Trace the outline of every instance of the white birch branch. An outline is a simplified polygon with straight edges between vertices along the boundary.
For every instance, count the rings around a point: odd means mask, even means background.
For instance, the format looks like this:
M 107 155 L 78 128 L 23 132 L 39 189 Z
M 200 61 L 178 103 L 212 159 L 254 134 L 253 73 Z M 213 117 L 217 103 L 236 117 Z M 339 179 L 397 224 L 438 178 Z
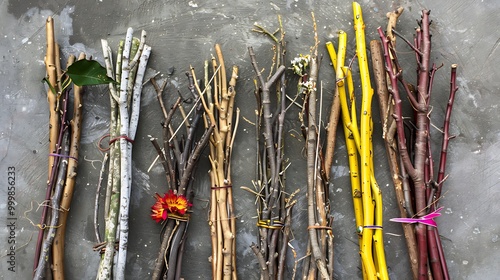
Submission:
M 144 49 L 140 57 L 139 66 L 136 76 L 135 82 L 133 90 L 132 104 L 132 108 L 130 121 L 129 128 L 129 138 L 133 140 L 136 134 L 140 112 L 140 106 L 141 96 L 143 85 L 143 81 L 148 61 L 151 51 L 151 46 L 145 45 Z
M 128 226 L 131 180 L 131 152 L 132 144 L 127 140 L 129 131 L 129 119 L 127 99 L 128 99 L 129 62 L 129 58 L 132 40 L 133 29 L 128 27 L 122 57 L 122 69 L 120 85 L 119 107 L 120 115 L 120 142 L 121 158 L 120 179 L 121 183 L 120 200 L 119 231 L 119 247 L 117 260 L 116 264 L 115 279 L 121 280 L 125 279 L 125 271 L 128 243 Z

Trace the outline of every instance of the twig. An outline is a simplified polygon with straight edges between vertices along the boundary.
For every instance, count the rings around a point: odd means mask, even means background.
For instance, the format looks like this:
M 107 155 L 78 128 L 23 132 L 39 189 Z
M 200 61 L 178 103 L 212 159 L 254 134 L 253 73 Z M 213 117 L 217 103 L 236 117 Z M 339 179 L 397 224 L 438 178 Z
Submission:
M 159 87 L 156 81 L 156 79 L 157 78 L 153 77 L 149 80 L 153 86 L 154 87 L 157 94 L 157 99 L 160 105 L 164 118 L 166 119 L 168 115 L 166 108 L 164 104 L 162 95 L 168 82 L 166 79 L 161 86 L 162 87 Z
M 455 98 L 455 94 L 459 88 L 456 85 L 456 74 L 457 64 L 451 64 L 450 90 L 449 99 L 447 105 L 444 124 L 442 145 L 440 159 L 436 194 L 435 195 L 435 202 L 430 210 L 432 211 L 437 208 L 437 202 L 441 197 L 441 193 L 443 184 L 446 179 L 447 175 L 445 177 L 445 169 L 447 158 L 447 153 L 449 141 L 452 138 L 449 134 L 449 128 L 452 110 Z M 437 258 L 439 259 L 440 270 L 442 271 L 443 279 L 450 279 L 449 274 L 441 242 L 437 228 L 428 228 L 429 239 L 431 244 L 436 243 Z M 437 267 L 432 271 L 439 270 L 439 269 Z
M 316 21 L 313 13 L 311 13 L 313 22 L 313 27 L 315 43 L 313 47 L 311 47 L 311 54 L 309 78 L 308 82 L 311 86 L 307 90 L 307 109 L 308 107 L 307 118 L 308 122 L 307 129 L 307 190 L 308 226 L 309 240 L 313 259 L 320 274 L 321 279 L 330 279 L 330 276 L 326 267 L 326 259 L 321 248 L 317 235 L 317 231 L 313 228 L 317 222 L 315 217 L 317 208 L 323 206 L 315 206 L 315 189 L 321 187 L 317 185 L 318 180 L 315 175 L 316 171 L 318 155 L 317 154 L 317 140 L 319 127 L 317 127 L 316 117 L 316 107 L 317 79 L 319 70 L 318 63 L 318 52 L 317 48 L 319 43 L 317 32 Z
M 214 72 L 220 67 L 218 74 L 214 81 L 213 103 L 208 104 L 209 98 L 203 94 L 198 85 L 193 68 L 191 70 L 196 90 L 201 100 L 206 117 L 205 118 L 206 127 L 214 126 L 213 132 L 210 138 L 210 154 L 209 158 L 211 166 L 210 176 L 211 182 L 211 206 L 209 222 L 212 238 L 212 279 L 233 279 L 237 278 L 235 264 L 235 219 L 232 198 L 232 185 L 230 173 L 230 155 L 232 139 L 232 115 L 228 112 L 222 112 L 222 110 L 228 110 L 233 108 L 232 102 L 236 93 L 232 85 L 236 84 L 237 72 L 237 68 L 233 67 L 233 74 L 228 89 L 222 54 L 219 46 L 216 46 L 217 51 L 217 60 L 212 58 L 212 67 Z
M 269 80 L 265 82 L 257 65 L 254 52 L 252 47 L 249 47 L 248 49 L 253 68 L 256 74 L 261 85 L 263 98 L 262 100 L 263 108 L 264 130 L 263 135 L 266 143 L 267 153 L 270 155 L 274 155 L 276 153 L 274 144 L 272 139 L 271 122 L 272 115 L 270 107 L 271 100 L 270 99 L 270 88 L 279 78 L 283 74 L 285 70 L 285 66 L 281 65 Z M 271 185 L 277 186 L 277 178 L 278 180 L 276 169 L 276 159 L 271 156 L 269 159 L 269 166 L 271 173 Z M 272 191 L 272 195 L 268 207 L 272 213 L 275 202 L 277 198 L 278 193 L 278 189 L 274 188 Z M 264 219 L 268 219 L 268 217 L 263 217 Z
M 382 194 L 376 180 L 374 171 L 372 143 L 372 100 L 373 94 L 368 67 L 368 59 L 366 53 L 366 47 L 364 29 L 364 24 L 361 7 L 358 3 L 354 2 L 353 7 L 354 24 L 356 36 L 356 52 L 358 59 L 362 93 L 362 98 L 360 124 L 360 155 L 361 185 L 363 209 L 363 223 L 360 252 L 367 278 L 378 277 L 382 279 L 389 279 L 384 249 L 382 223 Z M 378 230 L 373 229 L 373 224 Z
M 256 244 L 252 243 L 252 244 L 250 247 L 256 256 L 260 267 L 262 278 L 260 279 L 267 280 L 269 279 L 269 275 L 267 272 L 267 265 L 263 255 Z
M 437 179 L 438 185 L 438 189 L 435 196 L 439 200 L 441 193 L 443 184 L 446 176 L 445 171 L 447 155 L 449 140 L 454 137 L 450 135 L 449 131 L 451 115 L 456 93 L 458 91 L 458 87 L 456 85 L 456 73 L 458 65 L 456 64 L 451 64 L 450 90 L 449 99 L 448 99 L 443 131 L 443 136 L 439 166 L 439 170 Z
M 380 109 L 381 119 L 386 127 L 389 119 L 392 119 L 392 113 L 394 110 L 392 97 L 389 97 L 389 93 L 387 87 L 385 70 L 382 47 L 380 41 L 372 40 L 370 44 L 372 63 L 375 78 L 377 93 Z M 393 182 L 401 217 L 407 217 L 406 213 L 409 208 L 404 206 L 410 204 L 405 203 L 405 196 L 403 190 L 403 181 L 400 175 L 400 170 L 398 162 L 397 148 L 397 144 L 393 142 L 395 130 L 389 131 L 386 130 L 384 140 Z M 417 248 L 415 241 L 415 236 L 412 225 L 402 223 L 402 225 L 407 246 L 414 280 L 418 276 Z
M 419 55 L 423 55 L 422 54 L 419 49 L 418 49 L 410 42 L 400 34 L 394 29 L 392 29 L 392 33 L 393 33 L 400 38 L 415 52 Z M 395 43 L 395 38 L 394 38 L 392 39 L 391 39 L 393 46 L 394 48 L 395 46 L 394 41 Z
M 83 119 L 83 101 L 82 96 L 84 88 L 74 85 L 73 96 L 74 96 L 73 107 L 73 117 L 70 122 L 71 130 L 70 148 L 68 162 L 67 171 L 63 193 L 60 203 L 60 208 L 63 209 L 59 218 L 61 227 L 57 229 L 53 248 L 53 278 L 58 280 L 64 278 L 64 261 L 65 233 L 67 224 L 67 220 L 76 182 L 79 152 L 81 134 L 82 130 L 81 130 Z M 81 53 L 79 56 L 79 60 L 85 59 L 85 54 Z M 70 55 L 69 63 L 73 63 L 74 57 Z
M 387 13 L 386 16 L 388 19 L 387 29 L 386 30 L 387 37 L 392 43 L 394 47 L 395 45 L 396 39 L 394 35 L 393 36 L 393 32 L 397 35 L 398 35 L 394 30 L 396 26 L 399 16 L 403 13 L 404 9 L 403 7 L 399 7 L 395 10 Z
M 325 165 L 324 169 L 327 180 L 330 181 L 330 173 L 331 167 L 333 163 L 334 151 L 336 140 L 336 134 L 340 116 L 340 102 L 339 93 L 337 87 L 335 87 L 332 104 L 330 109 L 330 113 L 327 131 L 327 135 L 325 155 Z M 334 49 L 330 41 L 326 43 L 326 44 L 330 57 L 336 57 Z M 332 62 L 335 69 L 336 62 L 332 58 Z
M 284 279 L 284 272 L 285 268 L 286 256 L 287 247 L 289 247 L 289 243 L 291 231 L 292 209 L 294 205 L 294 202 L 287 207 L 285 217 L 285 222 L 283 231 L 283 239 L 281 242 L 281 246 L 279 254 L 277 279 Z
M 50 82 L 49 89 L 47 93 L 47 97 L 49 108 L 49 153 L 57 153 L 57 146 L 59 139 L 60 126 L 59 121 L 59 101 L 58 94 L 60 90 L 57 86 L 57 75 L 55 51 L 57 44 L 55 41 L 54 30 L 54 22 L 51 16 L 46 19 L 46 32 L 47 50 L 44 62 L 46 68 L 49 84 Z M 52 185 L 55 175 L 57 164 L 60 158 L 48 156 L 48 184 L 45 197 L 45 200 L 49 200 L 52 189 Z M 40 254 L 44 231 L 43 230 L 39 230 L 35 252 L 33 270 L 36 270 Z M 45 224 L 48 209 L 44 208 L 41 215 L 40 224 Z
M 286 79 L 284 74 L 285 50 L 284 30 L 282 24 L 281 18 L 278 15 L 279 29 L 270 37 L 274 44 L 273 49 L 274 53 L 267 81 L 264 80 L 258 67 L 253 49 L 249 47 L 249 55 L 257 78 L 254 82 L 257 105 L 256 111 L 256 149 L 257 153 L 256 178 L 253 182 L 255 189 L 258 219 L 259 245 L 251 245 L 261 266 L 261 279 L 284 279 L 284 273 L 290 228 L 284 228 L 288 218 L 286 209 L 285 174 L 286 168 L 283 163 L 284 149 L 284 130 L 285 114 L 289 107 L 286 103 L 287 98 L 286 91 Z M 262 33 L 270 35 L 271 33 L 260 26 Z M 276 94 L 269 94 L 275 88 Z M 275 108 L 271 108 L 271 104 L 275 104 Z M 288 225 L 292 222 L 288 220 Z
M 130 91 L 128 88 L 130 67 L 129 69 L 131 47 L 133 38 L 133 29 L 128 27 L 125 39 L 124 47 L 122 55 L 121 76 L 119 102 L 118 100 L 120 121 L 120 136 L 122 136 L 119 141 L 120 147 L 120 189 L 119 240 L 119 248 L 115 274 L 117 279 L 124 279 L 128 244 L 128 233 L 129 229 L 128 225 L 129 203 L 131 184 L 131 144 L 126 139 L 129 135 L 130 120 L 128 98 Z
M 49 265 L 49 259 L 48 254 L 50 254 L 50 250 L 56 233 L 57 226 L 59 222 L 59 209 L 54 206 L 59 205 L 60 199 L 62 195 L 66 174 L 68 163 L 68 159 L 63 159 L 59 167 L 57 180 L 55 188 L 51 200 L 52 209 L 51 216 L 51 221 L 48 227 L 47 238 L 43 243 L 41 252 L 38 263 L 38 266 L 35 272 L 33 279 L 40 280 L 45 278 L 46 267 L 50 266 Z M 69 154 L 70 145 L 69 142 L 69 132 L 67 128 L 63 135 L 63 139 L 61 155 L 66 156 Z
M 162 99 L 162 92 L 165 84 L 160 88 L 156 83 L 155 79 L 150 79 L 157 92 L 157 98 L 164 115 L 163 128 L 163 151 L 155 138 L 150 136 L 151 141 L 157 152 L 164 169 L 166 178 L 168 183 L 168 190 L 178 197 L 182 196 L 187 200 L 192 200 L 192 188 L 196 166 L 204 148 L 207 144 L 214 129 L 213 125 L 208 126 L 200 139 L 196 143 L 195 138 L 202 115 L 203 111 L 200 102 L 200 95 L 193 76 L 190 72 L 188 75 L 189 83 L 189 88 L 194 98 L 197 98 L 193 105 L 191 112 L 196 112 L 192 122 L 187 129 L 188 134 L 183 142 L 179 144 L 178 140 L 171 135 L 177 133 L 183 125 L 188 126 L 188 124 L 183 121 L 175 133 L 171 128 L 171 122 L 174 114 L 183 100 L 179 97 L 168 113 Z M 176 217 L 176 213 L 169 213 L 167 221 L 164 225 L 162 232 L 162 241 L 155 264 L 153 271 L 153 279 L 175 279 L 181 275 L 181 269 L 183 250 L 189 221 L 189 217 Z M 167 208 L 162 211 L 170 211 Z M 192 205 L 188 203 L 188 208 Z
M 191 110 L 188 113 L 179 126 L 172 134 L 170 138 L 169 140 L 168 138 L 168 142 L 171 142 L 181 128 L 184 123 L 185 123 L 192 113 L 195 110 L 196 106 L 200 99 L 198 99 L 195 103 Z M 212 77 L 209 81 L 209 83 L 213 80 L 220 68 L 221 67 L 217 67 Z M 200 91 L 200 96 L 203 96 L 207 90 L 207 88 L 206 88 L 202 91 Z
M 131 160 L 132 154 L 132 142 L 135 138 L 139 116 L 140 104 L 140 98 L 144 75 L 151 50 L 151 47 L 144 45 L 144 49 L 140 54 L 140 62 L 135 77 L 129 77 L 130 66 L 134 66 L 132 62 L 129 66 L 132 43 L 132 38 L 133 28 L 128 28 L 124 48 L 122 55 L 122 72 L 120 88 L 120 97 L 118 102 L 120 111 L 120 140 L 121 160 L 120 164 L 121 168 L 120 172 L 121 176 L 120 207 L 119 247 L 116 271 L 116 279 L 125 279 L 125 269 L 128 244 L 128 236 L 129 228 L 128 224 L 132 178 L 132 164 Z M 133 89 L 130 89 L 128 85 L 133 80 Z M 131 96 L 133 102 L 129 105 L 128 101 Z M 132 108 L 129 117 L 129 106 Z M 145 32 L 142 36 L 145 37 Z
M 101 187 L 104 174 L 106 165 L 109 155 L 108 153 L 105 153 L 102 163 L 102 164 L 97 185 L 95 201 L 94 214 L 94 229 L 96 237 L 96 241 L 97 243 L 101 243 L 102 241 L 100 237 L 99 228 L 98 218 L 99 206 L 99 200 Z
M 166 230 L 163 234 L 163 238 L 161 243 L 159 252 L 155 262 L 155 266 L 153 270 L 152 277 L 153 280 L 158 279 L 160 279 L 163 267 L 167 264 L 165 256 L 166 252 L 166 250 L 170 244 L 170 237 L 172 234 L 175 221 L 170 219 L 165 226 Z

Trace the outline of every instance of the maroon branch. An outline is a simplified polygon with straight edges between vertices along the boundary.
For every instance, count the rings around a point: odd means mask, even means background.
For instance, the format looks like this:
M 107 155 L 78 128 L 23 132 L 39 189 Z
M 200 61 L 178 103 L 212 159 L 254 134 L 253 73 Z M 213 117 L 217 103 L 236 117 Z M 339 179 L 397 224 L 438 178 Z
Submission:
M 449 100 L 448 100 L 444 123 L 443 132 L 443 137 L 439 167 L 437 182 L 438 186 L 436 193 L 436 197 L 438 200 L 441 194 L 442 188 L 445 178 L 445 169 L 446 165 L 447 155 L 449 140 L 453 138 L 449 133 L 449 129 L 452 110 L 455 98 L 455 94 L 458 89 L 456 85 L 456 74 L 457 64 L 452 64 L 451 67 L 450 90 Z
M 415 52 L 417 67 L 417 90 L 415 94 L 412 90 L 412 86 L 403 79 L 402 70 L 397 60 L 396 52 L 391 41 L 379 27 L 378 31 L 383 44 L 386 69 L 389 83 L 388 88 L 394 99 L 394 120 L 396 124 L 397 138 L 400 153 L 401 171 L 407 172 L 413 184 L 414 190 L 415 216 L 419 218 L 436 209 L 442 190 L 443 183 L 446 178 L 445 171 L 446 159 L 449 140 L 453 138 L 448 134 L 452 108 L 457 90 L 456 83 L 456 65 L 452 65 L 451 77 L 450 82 L 451 86 L 444 124 L 442 145 L 439 166 L 438 179 L 434 181 L 434 165 L 431 151 L 430 120 L 430 98 L 436 71 L 440 68 L 430 63 L 431 44 L 429 26 L 429 11 L 424 10 L 416 32 L 413 45 L 407 40 L 403 39 Z M 439 235 L 437 228 L 426 226 L 421 223 L 417 223 L 415 230 L 418 248 L 418 279 L 426 279 L 431 275 L 434 280 L 449 279 L 448 271 Z M 415 126 L 414 144 L 408 144 L 405 133 L 402 111 L 402 101 L 398 85 L 400 84 L 414 110 Z M 405 191 L 405 203 L 410 207 L 411 200 Z M 398 37 L 403 36 L 392 30 Z M 412 154 L 408 150 L 413 147 Z
M 380 107 L 380 112 L 383 125 L 383 134 L 389 166 L 392 176 L 393 183 L 401 217 L 405 218 L 414 215 L 412 213 L 409 190 L 409 181 L 405 177 L 406 173 L 403 166 L 402 169 L 399 164 L 399 157 L 397 144 L 394 140 L 395 132 L 395 124 L 390 113 L 394 112 L 393 100 L 388 91 L 384 66 L 385 67 L 381 42 L 373 39 L 370 43 L 370 48 L 372 60 L 372 66 L 375 78 L 376 86 L 376 90 Z M 417 247 L 415 239 L 414 227 L 412 224 L 402 223 L 402 226 L 407 246 L 412 270 L 413 278 L 417 278 L 418 272 L 418 256 Z
M 404 132 L 402 109 L 402 102 L 398 87 L 398 80 L 402 70 L 395 71 L 391 57 L 396 57 L 396 53 L 391 43 L 383 33 L 380 27 L 378 30 L 384 49 L 384 55 L 391 86 L 391 90 L 395 103 L 395 111 L 394 116 L 397 127 L 398 141 L 400 152 L 404 167 L 413 181 L 414 185 L 416 212 L 416 216 L 420 217 L 426 214 L 426 210 L 427 202 L 426 197 L 425 166 L 427 150 L 427 145 L 429 129 L 428 115 L 429 109 L 428 97 L 429 93 L 429 83 L 430 57 L 431 45 L 429 27 L 429 12 L 425 10 L 422 13 L 422 19 L 419 24 L 421 29 L 422 35 L 417 41 L 418 49 L 421 53 L 417 53 L 418 72 L 417 95 L 416 97 L 409 92 L 407 84 L 403 83 L 405 89 L 412 106 L 416 111 L 416 133 L 414 155 L 414 159 L 413 164 L 409 155 Z M 416 229 L 419 258 L 418 262 L 419 266 L 418 273 L 419 279 L 426 279 L 428 270 L 427 263 L 427 231 L 425 226 L 421 224 L 416 224 Z
M 436 192 L 432 198 L 434 203 L 431 206 L 431 210 L 437 209 L 437 203 L 440 198 L 443 184 L 446 179 L 445 172 L 449 140 L 453 138 L 449 133 L 449 129 L 452 110 L 455 98 L 455 94 L 458 89 L 456 85 L 456 71 L 457 65 L 452 63 L 451 67 L 450 88 L 450 92 L 446 110 L 443 131 L 443 135 L 440 158 Z M 450 279 L 445 257 L 437 228 L 428 227 L 428 241 L 430 249 L 430 262 L 434 275 L 436 270 L 438 275 L 442 275 L 442 279 Z M 434 277 L 434 279 L 439 279 L 438 277 Z

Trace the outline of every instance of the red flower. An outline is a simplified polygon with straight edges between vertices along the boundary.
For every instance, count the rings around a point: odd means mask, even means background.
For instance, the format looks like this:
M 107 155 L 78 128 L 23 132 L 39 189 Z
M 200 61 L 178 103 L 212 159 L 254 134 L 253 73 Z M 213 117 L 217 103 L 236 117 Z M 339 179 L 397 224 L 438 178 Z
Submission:
M 175 214 L 177 214 L 184 215 L 188 207 L 192 205 L 192 204 L 187 201 L 186 197 L 185 197 L 181 195 L 177 195 L 171 190 L 167 193 L 166 193 L 163 199 L 167 206 L 168 212 Z
M 162 197 L 157 193 L 155 195 L 156 201 L 154 205 L 153 205 L 151 209 L 152 213 L 151 215 L 152 219 L 156 221 L 157 223 L 163 220 L 166 220 L 168 215 L 167 213 L 165 205 L 164 205 Z
M 186 212 L 188 207 L 192 206 L 192 204 L 188 202 L 185 196 L 176 194 L 170 189 L 162 198 L 157 192 L 155 195 L 156 200 L 155 204 L 151 208 L 152 213 L 151 215 L 152 219 L 158 222 L 166 220 L 168 217 L 168 213 L 176 215 L 184 215 Z

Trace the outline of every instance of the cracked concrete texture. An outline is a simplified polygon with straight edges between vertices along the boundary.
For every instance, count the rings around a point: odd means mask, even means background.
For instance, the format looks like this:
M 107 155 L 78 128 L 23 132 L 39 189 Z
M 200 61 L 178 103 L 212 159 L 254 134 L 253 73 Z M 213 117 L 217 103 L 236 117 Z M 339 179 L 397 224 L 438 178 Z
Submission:
M 0 218 L 2 225 L 7 224 L 7 168 L 16 167 L 16 246 L 16 273 L 9 272 L 7 260 L 9 229 L 5 226 L 0 227 L 0 279 L 28 279 L 31 275 L 37 229 L 29 222 L 38 223 L 37 205 L 44 195 L 47 167 L 48 118 L 45 87 L 40 81 L 45 74 L 43 59 L 45 51 L 45 18 L 50 15 L 55 17 L 57 38 L 65 55 L 84 51 L 102 62 L 100 38 L 108 38 L 112 47 L 123 37 L 128 26 L 148 31 L 148 42 L 154 48 L 149 70 L 165 73 L 169 67 L 176 67 L 170 92 L 186 92 L 185 72 L 192 65 L 200 70 L 204 60 L 210 58 L 215 43 L 221 43 L 227 65 L 236 64 L 240 67 L 237 102 L 243 116 L 252 120 L 255 103 L 253 96 L 253 73 L 246 48 L 253 45 L 261 65 L 265 66 L 271 53 L 269 40 L 250 31 L 255 21 L 271 30 L 276 27 L 276 15 L 282 15 L 287 38 L 288 58 L 308 51 L 312 41 L 310 11 L 315 11 L 321 43 L 335 39 L 336 30 L 343 29 L 348 33 L 348 58 L 354 55 L 351 4 L 341 1 L 282 1 L 269 3 L 264 1 L 83 1 L 0 1 L 0 84 L 0 170 L 3 174 L 0 192 Z M 450 64 L 458 63 L 458 91 L 452 119 L 451 131 L 456 137 L 450 144 L 445 195 L 440 203 L 446 208 L 438 222 L 452 279 L 495 279 L 500 272 L 498 264 L 500 226 L 496 215 L 500 210 L 499 138 L 500 124 L 497 120 L 500 84 L 499 49 L 500 2 L 492 0 L 474 1 L 360 1 L 364 13 L 367 40 L 378 39 L 375 28 L 386 25 L 385 13 L 399 6 L 406 8 L 398 24 L 399 31 L 410 38 L 422 8 L 431 9 L 434 61 L 445 66 L 437 73 L 434 89 L 433 123 L 440 128 L 446 106 Z M 109 104 L 105 87 L 91 87 L 84 97 L 84 123 L 77 189 L 70 214 L 67 236 L 67 279 L 94 279 L 100 256 L 91 250 L 95 242 L 93 230 L 93 200 L 102 156 L 96 148 L 96 141 L 107 132 Z M 140 123 L 134 156 L 130 243 L 127 273 L 130 279 L 149 278 L 159 242 L 160 227 L 148 218 L 154 193 L 165 190 L 161 169 L 158 165 L 147 171 L 156 155 L 147 135 L 160 136 L 158 125 L 161 113 L 151 87 L 145 86 Z M 335 279 L 351 279 L 360 278 L 360 265 L 354 225 L 346 156 L 343 140 L 339 137 L 332 172 L 334 179 L 331 188 L 335 241 Z M 210 240 L 206 219 L 208 190 L 207 165 L 202 163 L 198 172 L 193 218 L 190 224 L 183 273 L 185 279 L 210 279 Z M 235 187 L 236 210 L 238 217 L 237 243 L 238 253 L 238 272 L 241 279 L 259 279 L 258 266 L 249 246 L 256 238 L 254 197 Z M 233 179 L 235 186 L 249 186 L 253 177 L 254 147 L 254 128 L 249 122 L 241 121 L 233 157 Z M 400 226 L 388 222 L 384 224 L 386 253 L 391 279 L 409 279 L 409 265 Z M 387 168 L 379 121 L 375 119 L 374 149 L 378 181 L 384 193 L 384 214 L 387 219 L 398 216 L 396 202 Z M 289 136 L 286 140 L 286 152 L 292 164 L 287 171 L 287 187 L 292 190 L 305 187 L 305 159 L 299 154 L 305 142 Z M 301 198 L 294 212 L 294 239 L 292 243 L 300 258 L 305 254 L 306 240 L 305 228 L 306 216 L 305 193 L 301 191 Z M 334 84 L 329 63 L 323 60 L 320 72 L 325 97 L 324 104 L 330 104 Z M 413 75 L 413 54 L 400 43 L 401 57 L 409 78 Z M 296 110 L 288 113 L 286 125 L 290 134 L 299 129 Z M 288 266 L 290 272 L 294 264 L 290 254 Z

